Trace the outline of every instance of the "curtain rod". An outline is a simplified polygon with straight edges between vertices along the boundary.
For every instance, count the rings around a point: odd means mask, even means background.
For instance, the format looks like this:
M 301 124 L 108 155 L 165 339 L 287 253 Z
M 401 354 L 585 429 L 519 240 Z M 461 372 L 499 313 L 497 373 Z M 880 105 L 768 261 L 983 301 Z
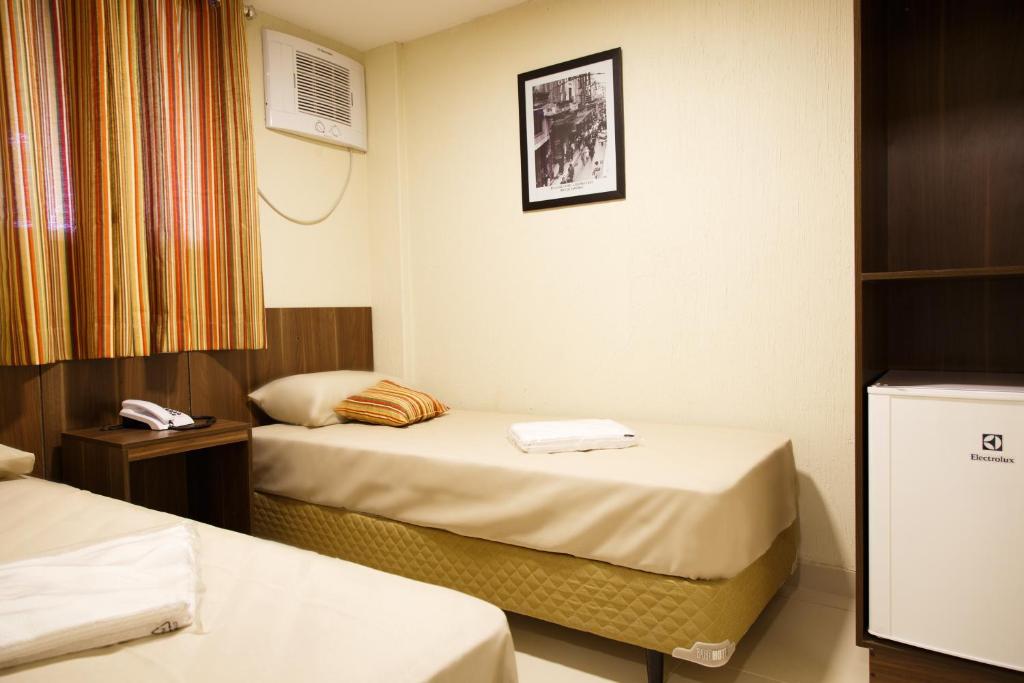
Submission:
M 257 15 L 256 8 L 250 4 L 242 5 L 242 12 L 244 17 L 248 20 L 254 19 Z M 210 6 L 214 8 L 218 8 L 222 5 L 222 0 L 208 0 Z

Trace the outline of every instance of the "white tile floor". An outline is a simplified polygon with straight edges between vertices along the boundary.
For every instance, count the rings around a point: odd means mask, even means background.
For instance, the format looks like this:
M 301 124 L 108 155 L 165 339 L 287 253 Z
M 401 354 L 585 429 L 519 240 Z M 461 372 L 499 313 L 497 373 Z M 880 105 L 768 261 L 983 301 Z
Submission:
M 666 658 L 666 683 L 868 683 L 868 652 L 854 645 L 855 616 L 851 599 L 801 588 L 784 590 L 770 604 L 740 643 L 729 664 L 720 669 L 710 669 Z M 594 683 L 606 681 L 642 683 L 646 681 L 641 649 L 511 614 L 509 620 L 516 648 L 521 683 Z

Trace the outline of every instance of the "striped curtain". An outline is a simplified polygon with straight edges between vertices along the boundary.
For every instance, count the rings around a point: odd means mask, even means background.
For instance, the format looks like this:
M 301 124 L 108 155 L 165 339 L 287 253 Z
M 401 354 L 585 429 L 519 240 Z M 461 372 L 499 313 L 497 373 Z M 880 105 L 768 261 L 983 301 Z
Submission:
M 237 1 L 226 0 L 216 7 L 203 0 L 0 0 L 4 78 L 0 122 L 12 143 L 0 152 L 3 206 L 0 263 L 7 286 L 0 294 L 0 364 L 46 363 L 73 358 L 100 358 L 178 351 L 264 347 L 265 331 L 248 75 L 241 11 Z
M 0 279 L 0 364 L 31 364 L 71 357 L 70 294 L 68 275 L 68 242 L 73 223 L 73 206 L 69 182 L 65 94 L 58 69 L 59 57 L 48 3 L 0 1 L 0 66 L 4 70 L 0 84 Z

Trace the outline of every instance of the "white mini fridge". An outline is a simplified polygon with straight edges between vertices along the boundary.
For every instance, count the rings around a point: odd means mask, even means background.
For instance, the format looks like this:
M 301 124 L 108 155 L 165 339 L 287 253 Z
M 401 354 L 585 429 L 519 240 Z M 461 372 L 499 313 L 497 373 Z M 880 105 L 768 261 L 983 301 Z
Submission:
M 1024 672 L 1024 375 L 970 375 L 946 373 L 890 372 L 868 389 L 868 540 L 867 549 L 868 631 L 878 637 Z

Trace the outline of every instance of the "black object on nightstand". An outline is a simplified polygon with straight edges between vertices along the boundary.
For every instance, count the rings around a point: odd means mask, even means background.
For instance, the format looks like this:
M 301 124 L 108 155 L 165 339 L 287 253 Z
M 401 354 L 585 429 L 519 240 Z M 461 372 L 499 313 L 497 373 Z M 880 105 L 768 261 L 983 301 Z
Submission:
M 249 533 L 251 521 L 252 483 L 251 460 L 251 430 L 247 423 L 225 420 L 219 420 L 209 428 L 187 431 L 124 429 L 108 431 L 94 428 L 64 432 L 61 441 L 63 481 L 70 485 L 146 507 L 178 515 L 232 530 Z

